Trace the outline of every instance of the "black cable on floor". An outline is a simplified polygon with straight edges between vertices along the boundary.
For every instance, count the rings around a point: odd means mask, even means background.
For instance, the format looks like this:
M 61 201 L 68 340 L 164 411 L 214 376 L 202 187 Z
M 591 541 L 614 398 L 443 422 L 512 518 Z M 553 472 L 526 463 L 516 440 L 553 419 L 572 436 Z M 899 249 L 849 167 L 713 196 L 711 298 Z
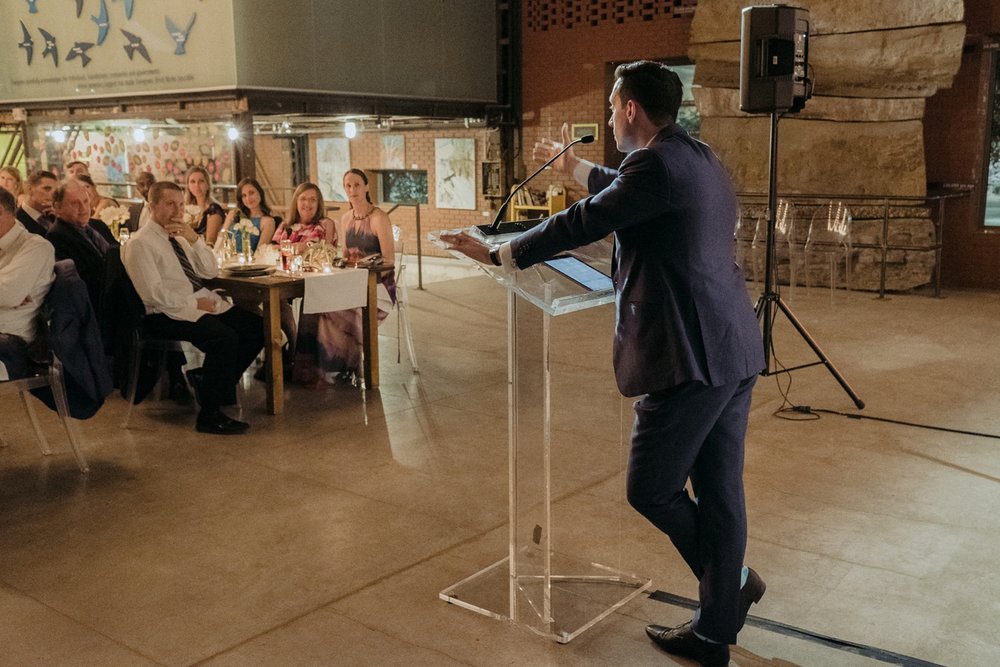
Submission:
M 747 616 L 746 624 L 783 635 L 822 645 L 834 649 L 886 663 L 908 667 L 942 667 L 941 665 L 879 648 L 860 644 L 828 636 L 775 621 L 754 616 Z M 649 594 L 649 599 L 695 610 L 699 605 L 696 601 L 677 595 L 657 590 Z
M 807 406 L 794 405 L 790 409 L 795 412 L 807 415 L 814 415 L 816 419 L 820 418 L 820 413 L 837 415 L 858 420 L 864 419 L 931 430 L 994 439 L 1000 439 L 1000 435 L 996 434 L 972 431 L 905 421 L 862 414 L 848 413 L 828 409 L 814 408 Z
M 789 397 L 792 381 L 791 372 L 785 372 L 786 368 L 778 359 L 772 337 L 771 342 L 771 355 L 781 372 L 774 373 L 777 387 L 783 399 L 782 403 L 773 415 L 783 419 L 794 421 L 811 421 L 820 419 L 822 413 L 842 416 L 853 419 L 864 419 L 925 429 L 992 439 L 1000 439 L 1000 435 L 917 423 L 862 414 L 850 413 L 793 404 Z M 781 375 L 788 376 L 787 386 L 783 387 L 780 381 Z

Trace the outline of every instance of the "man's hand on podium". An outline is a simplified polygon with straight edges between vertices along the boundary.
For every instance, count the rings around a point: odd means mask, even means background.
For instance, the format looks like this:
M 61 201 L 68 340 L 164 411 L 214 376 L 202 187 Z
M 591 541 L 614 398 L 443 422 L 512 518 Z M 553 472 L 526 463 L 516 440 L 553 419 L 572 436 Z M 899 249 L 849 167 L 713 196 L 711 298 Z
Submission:
M 465 255 L 478 262 L 485 264 L 492 264 L 490 257 L 490 247 L 482 242 L 464 232 L 457 234 L 441 234 L 439 238 L 446 243 L 449 244 L 448 249 L 457 251 Z

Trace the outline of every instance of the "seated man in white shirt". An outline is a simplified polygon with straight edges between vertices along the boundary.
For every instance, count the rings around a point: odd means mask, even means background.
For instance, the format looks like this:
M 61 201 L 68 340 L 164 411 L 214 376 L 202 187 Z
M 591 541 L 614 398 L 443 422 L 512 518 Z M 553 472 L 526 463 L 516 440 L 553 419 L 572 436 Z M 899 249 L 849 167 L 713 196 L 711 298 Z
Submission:
M 217 276 L 218 268 L 214 253 L 183 219 L 183 191 L 177 184 L 158 181 L 149 190 L 151 221 L 136 232 L 123 248 L 122 259 L 126 270 L 146 308 L 145 331 L 152 336 L 189 341 L 206 354 L 200 374 L 191 372 L 200 406 L 196 427 L 199 432 L 218 434 L 233 434 L 245 432 L 250 425 L 230 418 L 221 411 L 221 406 L 235 404 L 235 387 L 240 377 L 263 347 L 262 322 L 260 316 L 238 308 L 202 285 L 200 280 Z
M 12 194 L 0 187 L 0 381 L 27 376 L 28 367 L 27 345 L 34 341 L 36 334 L 36 316 L 53 280 L 54 248 L 41 236 L 29 233 L 15 217 L 16 201 Z

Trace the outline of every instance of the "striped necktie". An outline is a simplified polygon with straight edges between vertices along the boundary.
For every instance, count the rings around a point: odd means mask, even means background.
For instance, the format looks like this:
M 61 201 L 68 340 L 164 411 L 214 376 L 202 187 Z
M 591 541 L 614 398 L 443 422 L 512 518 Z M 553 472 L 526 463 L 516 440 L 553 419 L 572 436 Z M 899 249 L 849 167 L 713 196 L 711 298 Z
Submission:
M 169 237 L 170 243 L 186 276 L 192 285 L 193 291 L 197 291 L 204 287 L 199 277 L 194 270 L 184 250 L 175 237 Z

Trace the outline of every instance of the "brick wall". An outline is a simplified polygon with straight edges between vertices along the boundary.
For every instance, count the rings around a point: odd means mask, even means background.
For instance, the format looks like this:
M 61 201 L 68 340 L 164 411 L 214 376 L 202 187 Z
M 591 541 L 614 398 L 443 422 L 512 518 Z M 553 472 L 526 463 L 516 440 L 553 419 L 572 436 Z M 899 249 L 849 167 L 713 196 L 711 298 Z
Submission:
M 694 1 L 633 2 L 628 0 L 610 0 L 598 3 L 574 1 L 562 3 L 522 0 L 523 53 L 522 58 L 522 153 L 515 158 L 515 176 L 522 176 L 538 167 L 531 159 L 531 146 L 542 136 L 557 138 L 562 123 L 598 123 L 599 135 L 595 144 L 576 147 L 577 155 L 604 164 L 608 141 L 613 154 L 613 143 L 608 126 L 606 74 L 607 63 L 645 59 L 685 58 Z M 531 187 L 543 190 L 557 179 L 542 173 Z M 586 194 L 572 184 L 558 180 L 569 188 L 570 200 Z
M 940 92 L 928 99 L 924 128 L 928 181 L 957 184 L 971 189 L 969 197 L 947 202 L 941 266 L 943 284 L 949 287 L 1000 288 L 1000 230 L 987 230 L 982 226 L 983 216 L 984 179 L 983 166 L 986 136 L 990 121 L 987 106 L 990 83 L 990 52 L 982 48 L 987 35 L 1000 33 L 1000 6 L 990 0 L 966 0 L 966 46 L 960 70 L 951 88 Z

